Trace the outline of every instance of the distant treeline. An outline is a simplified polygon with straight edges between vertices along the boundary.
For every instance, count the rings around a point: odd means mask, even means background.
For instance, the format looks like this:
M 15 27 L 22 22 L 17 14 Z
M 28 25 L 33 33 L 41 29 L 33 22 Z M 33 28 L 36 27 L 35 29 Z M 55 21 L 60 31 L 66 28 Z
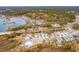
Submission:
M 63 12 L 69 12 L 74 11 L 75 12 L 79 12 L 79 7 L 75 7 L 71 6 L 73 7 L 69 6 L 70 7 L 66 6 L 39 6 L 35 7 L 37 6 L 33 7 L 35 6 L 27 7 L 29 6 L 25 7 L 20 7 L 22 6 L 18 7 L 0 7 L 0 13 L 3 14 L 7 14 L 8 12 L 8 14 L 13 12 L 14 13 L 20 11 L 20 14 L 23 14 L 28 12 L 31 11 L 29 12 L 33 11 L 33 12 L 41 10 L 45 11 L 54 12 L 52 11 Z M 21 13 L 21 12 L 22 12 L 23 13 Z

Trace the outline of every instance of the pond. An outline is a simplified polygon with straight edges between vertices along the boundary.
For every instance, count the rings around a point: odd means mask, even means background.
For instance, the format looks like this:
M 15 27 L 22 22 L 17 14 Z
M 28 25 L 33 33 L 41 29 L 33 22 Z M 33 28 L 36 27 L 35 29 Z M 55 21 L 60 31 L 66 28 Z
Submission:
M 26 20 L 28 20 L 22 17 L 17 17 L 19 16 L 15 17 L 12 17 L 8 20 L 2 17 L 0 17 L 0 32 L 5 32 L 7 29 L 16 27 L 22 25 L 26 24 Z

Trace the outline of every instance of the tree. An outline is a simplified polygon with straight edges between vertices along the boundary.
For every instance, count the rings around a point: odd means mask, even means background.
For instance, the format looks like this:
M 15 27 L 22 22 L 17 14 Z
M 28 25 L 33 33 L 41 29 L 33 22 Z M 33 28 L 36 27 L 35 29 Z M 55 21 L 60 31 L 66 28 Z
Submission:
M 76 30 L 79 30 L 79 24 L 75 23 L 77 24 L 73 24 L 72 28 Z

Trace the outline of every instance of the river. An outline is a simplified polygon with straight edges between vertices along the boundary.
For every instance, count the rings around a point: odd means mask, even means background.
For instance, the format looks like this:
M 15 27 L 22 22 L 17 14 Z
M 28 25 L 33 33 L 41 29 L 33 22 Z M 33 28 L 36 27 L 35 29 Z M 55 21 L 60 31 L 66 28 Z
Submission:
M 17 17 L 12 17 L 8 20 L 2 17 L 0 17 L 0 32 L 4 32 L 9 28 L 17 27 L 18 26 L 26 24 L 26 19 L 22 17 L 16 16 Z

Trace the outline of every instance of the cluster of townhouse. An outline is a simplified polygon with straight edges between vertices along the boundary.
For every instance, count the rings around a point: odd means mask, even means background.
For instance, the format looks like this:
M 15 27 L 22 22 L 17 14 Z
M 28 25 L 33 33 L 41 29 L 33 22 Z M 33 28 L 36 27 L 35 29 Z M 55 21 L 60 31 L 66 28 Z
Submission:
M 49 41 L 47 40 L 53 39 L 53 34 L 51 34 L 53 33 L 49 34 L 45 32 L 39 32 L 41 33 L 37 33 L 31 34 L 33 33 L 27 34 L 26 35 L 26 36 L 22 45 L 22 46 L 26 47 L 26 48 L 36 44 L 41 43 L 44 41 Z M 52 35 L 52 36 L 51 37 L 51 35 Z
M 54 40 L 54 38 L 57 42 L 57 44 L 61 45 L 62 40 L 75 41 L 73 40 L 79 39 L 79 31 L 72 29 L 71 26 L 67 26 L 66 25 L 65 30 L 57 31 L 51 32 L 50 34 L 46 32 L 40 32 L 32 34 L 33 33 L 27 34 L 26 35 L 26 36 L 24 40 L 23 45 L 25 47 L 29 47 L 35 44 L 42 42 L 43 40 L 47 41 L 47 39 L 50 40 Z

